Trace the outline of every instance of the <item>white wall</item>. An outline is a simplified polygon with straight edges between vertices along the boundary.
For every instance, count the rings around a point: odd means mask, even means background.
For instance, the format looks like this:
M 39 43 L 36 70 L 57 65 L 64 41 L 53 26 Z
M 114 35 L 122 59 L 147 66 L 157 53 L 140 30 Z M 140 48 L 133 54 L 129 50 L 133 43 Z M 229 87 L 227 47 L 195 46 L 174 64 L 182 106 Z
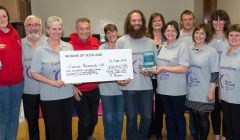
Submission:
M 218 0 L 217 8 L 219 9 L 223 9 L 224 10 L 229 14 L 231 21 L 232 24 L 236 24 L 236 23 L 240 24 L 240 1 L 238 0 Z
M 194 1 L 194 11 L 193 11 L 195 15 L 195 24 L 197 25 L 203 22 L 203 1 L 201 0 L 198 0 Z
M 75 23 L 76 19 L 82 17 L 88 17 L 91 21 L 92 33 L 99 33 L 103 34 L 103 28 L 106 24 L 111 23 L 116 24 L 121 34 L 123 33 L 124 20 L 125 20 L 127 14 L 132 10 L 137 9 L 141 10 L 144 14 L 148 22 L 150 14 L 154 12 L 158 12 L 162 13 L 166 21 L 173 20 L 179 20 L 180 13 L 184 10 L 188 9 L 194 12 L 194 0 L 31 0 L 32 8 L 32 13 L 42 18 L 44 22 L 48 16 L 56 15 L 62 17 L 64 24 L 64 32 L 65 32 L 64 36 L 69 36 L 70 33 L 75 31 Z
M 20 17 L 18 5 L 16 0 L 0 0 L 0 5 L 4 6 L 8 11 L 10 16 L 10 20 L 13 21 L 19 21 L 20 18 L 18 17 Z

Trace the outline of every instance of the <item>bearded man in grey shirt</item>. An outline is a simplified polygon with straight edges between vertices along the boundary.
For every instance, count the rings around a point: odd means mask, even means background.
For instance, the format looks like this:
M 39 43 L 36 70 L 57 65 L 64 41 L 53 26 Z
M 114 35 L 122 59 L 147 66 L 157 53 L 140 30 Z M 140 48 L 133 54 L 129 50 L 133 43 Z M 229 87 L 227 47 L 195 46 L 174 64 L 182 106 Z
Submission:
M 149 52 L 153 53 L 155 58 L 156 58 L 157 51 L 155 46 L 152 40 L 146 37 L 145 38 L 146 30 L 146 21 L 144 16 L 142 12 L 138 10 L 132 10 L 127 16 L 125 22 L 125 35 L 118 39 L 116 43 L 116 48 L 121 49 L 131 49 L 132 51 L 133 65 L 134 79 L 118 81 L 118 84 L 121 85 L 120 89 L 122 90 L 124 99 L 125 110 L 127 118 L 127 140 L 146 140 L 148 135 L 149 127 L 150 129 L 152 106 L 152 101 L 153 95 L 152 89 L 153 89 L 150 76 L 148 72 L 142 70 L 144 61 L 143 60 L 144 54 Z M 137 120 L 138 112 L 140 115 L 141 120 L 138 128 Z
M 24 92 L 23 97 L 24 113 L 28 123 L 29 135 L 30 140 L 38 140 L 40 139 L 39 134 L 39 128 L 38 123 L 39 113 L 40 97 L 40 93 L 39 82 L 33 79 L 30 72 L 32 60 L 33 53 L 36 48 L 41 47 L 42 43 L 47 40 L 45 36 L 43 36 L 42 29 L 42 23 L 40 18 L 34 15 L 29 15 L 26 19 L 24 23 L 26 35 L 28 35 L 26 37 L 22 39 L 22 60 L 24 71 Z

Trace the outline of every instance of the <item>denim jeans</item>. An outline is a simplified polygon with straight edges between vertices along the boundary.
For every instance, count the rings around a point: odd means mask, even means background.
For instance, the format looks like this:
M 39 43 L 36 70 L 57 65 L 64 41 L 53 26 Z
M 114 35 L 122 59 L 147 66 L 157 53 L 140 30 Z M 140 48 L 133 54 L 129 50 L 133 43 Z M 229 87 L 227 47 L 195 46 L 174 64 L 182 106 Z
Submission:
M 124 115 L 124 105 L 123 96 L 121 95 L 111 96 L 107 96 L 101 95 L 101 98 L 103 110 L 103 116 L 104 132 L 104 136 L 105 140 L 121 140 L 121 136 L 122 132 Z
M 175 96 L 161 95 L 161 100 L 165 111 L 166 117 L 167 136 L 167 139 L 170 140 L 186 140 L 186 125 L 184 113 L 185 111 L 185 101 L 186 97 L 185 95 L 179 96 Z
M 123 91 L 124 100 L 126 116 L 127 116 L 127 140 L 147 140 L 148 134 L 150 127 L 151 122 L 152 102 L 153 97 L 152 90 L 134 91 L 135 90 L 131 91 L 127 90 L 129 91 Z M 140 115 L 140 121 L 139 128 L 137 122 L 138 112 Z
M 17 130 L 18 132 L 19 115 L 20 103 L 23 92 L 23 82 L 17 83 L 19 84 L 8 86 L 0 86 L 0 140 L 16 140 Z

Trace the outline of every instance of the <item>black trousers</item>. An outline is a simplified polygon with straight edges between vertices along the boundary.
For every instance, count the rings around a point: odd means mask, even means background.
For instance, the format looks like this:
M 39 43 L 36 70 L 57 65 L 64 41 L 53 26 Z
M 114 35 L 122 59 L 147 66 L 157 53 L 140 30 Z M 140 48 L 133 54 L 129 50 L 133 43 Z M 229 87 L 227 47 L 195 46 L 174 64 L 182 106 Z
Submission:
M 74 102 L 78 117 L 79 117 L 78 128 L 78 140 L 87 140 L 88 138 L 88 137 L 92 136 L 95 127 L 98 121 L 98 108 L 100 96 L 100 92 L 98 87 L 97 89 L 91 90 L 93 91 L 82 92 L 81 100 L 80 101 L 76 101 L 76 99 Z
M 196 126 L 196 135 L 194 139 L 195 140 L 207 140 L 207 139 L 209 132 L 210 127 L 209 116 L 209 112 L 203 112 L 191 109 L 190 110 L 191 114 L 192 112 L 194 123 L 195 128 Z
M 240 116 L 240 104 L 233 104 L 223 101 L 222 100 L 223 112 L 223 116 L 225 127 L 225 136 L 227 140 L 240 140 L 240 120 L 239 122 Z
M 71 140 L 72 138 L 72 125 L 73 105 L 73 97 L 70 97 L 70 98 L 58 100 L 50 101 L 42 101 L 42 108 L 45 125 L 45 126 L 48 136 L 47 140 Z
M 24 113 L 28 124 L 29 136 L 30 140 L 38 140 L 40 139 L 39 132 L 39 125 L 38 121 L 39 117 L 39 107 L 41 102 L 40 101 L 40 95 L 27 94 L 23 94 L 22 98 L 23 100 Z
M 213 131 L 214 135 L 220 135 L 221 133 L 221 128 L 222 126 L 222 135 L 225 136 L 225 127 L 223 122 L 223 125 L 221 126 L 222 118 L 221 116 L 222 106 L 220 101 L 219 98 L 218 88 L 216 88 L 215 91 L 215 100 L 214 111 L 211 112 L 211 119 Z
M 150 129 L 149 134 L 149 136 L 154 135 L 156 135 L 157 138 L 162 138 L 163 119 L 164 110 L 161 100 L 160 96 L 162 95 L 158 94 L 156 90 L 157 90 L 157 81 L 156 79 L 152 79 L 153 91 L 153 93 L 155 97 L 155 113 L 152 109 L 152 116 Z

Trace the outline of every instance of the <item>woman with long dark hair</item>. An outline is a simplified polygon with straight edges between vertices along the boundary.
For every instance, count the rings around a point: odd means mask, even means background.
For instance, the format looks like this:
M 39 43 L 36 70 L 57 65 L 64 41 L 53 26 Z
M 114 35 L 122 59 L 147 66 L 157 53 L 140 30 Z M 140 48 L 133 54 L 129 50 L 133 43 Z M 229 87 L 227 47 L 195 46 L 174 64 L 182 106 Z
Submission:
M 212 13 L 209 21 L 209 25 L 210 25 L 212 32 L 212 39 L 209 44 L 211 46 L 215 48 L 219 54 L 220 57 L 222 53 L 223 52 L 227 50 L 228 50 L 229 46 L 226 36 L 228 29 L 231 23 L 230 24 L 230 19 L 226 11 L 219 9 Z M 221 115 L 222 107 L 219 97 L 218 89 L 218 85 L 215 91 L 215 108 L 213 112 L 212 110 L 211 116 L 211 120 L 212 124 L 213 132 L 215 136 L 215 140 L 219 140 L 223 139 L 224 140 L 224 135 L 225 131 L 224 129 L 224 125 L 222 125 L 223 126 L 222 133 L 223 137 L 221 139 L 221 124 L 222 119 Z
M 157 82 L 156 75 L 153 75 L 152 77 L 153 91 L 155 102 L 155 110 L 152 110 L 152 116 L 151 125 L 149 133 L 149 137 L 151 137 L 151 135 L 156 135 L 157 139 L 160 140 L 162 139 L 162 135 L 163 119 L 164 110 L 162 105 L 160 96 L 157 92 Z M 147 36 L 152 39 L 158 51 L 158 53 L 160 52 L 162 45 L 165 40 L 163 36 L 163 29 L 165 25 L 165 21 L 163 15 L 159 13 L 156 12 L 156 13 L 151 14 L 148 24 L 148 31 Z

